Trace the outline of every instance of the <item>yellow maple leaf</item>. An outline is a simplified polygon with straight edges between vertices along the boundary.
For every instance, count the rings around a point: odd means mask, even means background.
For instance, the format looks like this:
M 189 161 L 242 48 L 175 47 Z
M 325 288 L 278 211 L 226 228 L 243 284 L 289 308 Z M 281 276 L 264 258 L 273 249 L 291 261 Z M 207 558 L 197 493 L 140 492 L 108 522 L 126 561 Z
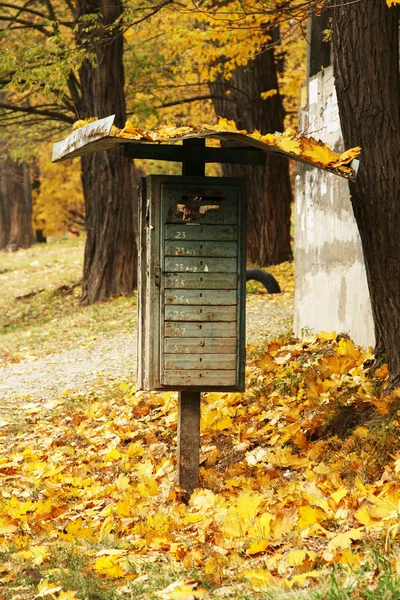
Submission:
M 98 118 L 96 117 L 92 117 L 84 120 L 78 120 L 73 124 L 72 131 L 74 131 L 87 125 L 93 122 L 98 120 Z
M 400 0 L 386 0 L 386 4 L 390 7 L 391 7 L 397 4 L 400 4 Z
M 349 163 L 360 154 L 361 150 L 361 148 L 359 147 L 355 147 L 348 150 L 341 154 L 338 161 L 335 165 L 335 167 L 337 167 L 345 165 Z
M 146 498 L 157 495 L 159 490 L 158 483 L 154 480 L 146 477 L 144 482 L 140 482 L 137 486 L 137 489 L 139 493 L 142 498 Z
M 250 133 L 250 137 L 255 137 L 253 138 L 258 139 L 264 143 L 270 145 L 274 145 L 276 142 L 278 138 L 279 137 L 273 134 L 269 134 L 261 135 L 257 132 L 257 135 L 251 134 Z
M 318 338 L 319 338 L 326 341 L 332 341 L 336 339 L 337 335 L 337 333 L 335 332 L 330 332 L 320 331 L 318 334 Z
M 298 525 L 299 530 L 305 530 L 319 521 L 324 514 L 319 510 L 310 506 L 300 506 L 298 510 L 299 514 L 299 518 Z
M 226 429 L 231 429 L 232 427 L 232 421 L 231 417 L 227 416 L 223 416 L 225 417 L 219 418 L 216 422 L 216 428 L 218 431 L 222 431 Z
M 325 573 L 321 571 L 314 570 L 309 572 L 293 576 L 290 580 L 290 587 L 291 587 L 296 584 L 300 586 L 303 586 L 308 585 L 309 581 L 307 580 L 312 579 L 317 579 L 323 576 Z
M 304 562 L 307 557 L 307 552 L 304 550 L 297 549 L 299 550 L 293 550 L 288 553 L 285 557 L 285 558 L 290 566 L 300 566 Z
M 110 578 L 118 578 L 124 576 L 124 572 L 121 568 L 118 561 L 118 556 L 110 555 L 102 555 L 95 563 L 93 568 L 100 574 Z
M 275 461 L 277 466 L 286 467 L 291 467 L 295 469 L 309 466 L 310 462 L 307 457 L 301 457 L 296 454 L 292 454 L 290 447 L 284 448 L 277 448 L 275 455 Z
M 327 547 L 330 552 L 334 551 L 339 548 L 341 549 L 348 548 L 351 544 L 353 540 L 360 540 L 365 534 L 364 528 L 354 528 L 348 531 L 340 533 L 332 538 L 329 542 Z
M 274 519 L 274 515 L 270 513 L 266 512 L 259 516 L 255 519 L 252 525 L 249 529 L 249 535 L 258 539 L 268 540 L 270 536 L 271 523 Z
M 0 518 L 0 535 L 9 535 L 15 533 L 18 529 L 18 527 L 10 522 L 8 519 L 4 518 Z
M 341 338 L 338 343 L 338 345 L 336 349 L 336 353 L 340 356 L 345 356 L 350 358 L 354 358 L 356 359 L 360 357 L 360 351 L 356 347 L 354 343 L 351 339 Z
M 247 554 L 252 555 L 257 554 L 266 550 L 270 542 L 267 540 L 263 539 L 258 541 L 253 541 L 247 550 Z
M 243 577 L 247 580 L 255 591 L 263 591 L 270 588 L 273 582 L 273 578 L 269 571 L 262 569 L 247 569 L 242 572 Z
M 33 546 L 27 550 L 21 551 L 13 554 L 13 557 L 17 558 L 23 561 L 27 560 L 32 562 L 37 565 L 40 565 L 43 561 L 49 554 L 48 548 L 45 546 Z
M 202 598 L 206 594 L 206 590 L 200 587 L 198 582 L 194 580 L 180 579 L 179 580 L 171 584 L 162 590 L 155 593 L 155 595 L 165 600 L 194 600 L 197 598 Z
M 301 155 L 301 148 L 299 140 L 295 139 L 290 139 L 292 138 L 282 136 L 276 138 L 276 146 L 285 152 L 297 155 Z
M 331 496 L 337 505 L 346 495 L 347 495 L 348 491 L 345 487 L 343 487 L 331 494 Z
M 239 133 L 243 134 L 247 134 L 247 130 L 238 130 L 236 124 L 233 120 L 229 120 L 225 118 L 221 117 L 219 117 L 217 126 L 213 127 L 217 131 L 223 131 Z
M 127 496 L 124 500 L 118 501 L 117 506 L 117 512 L 119 516 L 124 517 L 129 517 L 131 513 L 131 498 Z
M 147 459 L 143 462 L 134 464 L 134 466 L 140 475 L 141 477 L 145 477 L 150 478 L 152 475 L 154 471 L 154 466 L 152 462 L 148 459 Z
M 257 493 L 247 490 L 239 495 L 237 502 L 236 510 L 239 518 L 246 522 L 253 520 L 256 516 L 258 514 L 260 505 L 263 499 L 263 496 Z
M 367 526 L 371 524 L 371 518 L 370 514 L 366 505 L 364 504 L 354 513 L 354 517 L 363 525 Z
M 79 592 L 71 590 L 67 590 L 65 591 L 61 591 L 57 598 L 57 600 L 73 600 L 78 598 L 77 593 Z
M 398 519 L 400 503 L 400 494 L 397 490 L 391 489 L 388 493 L 384 495 L 377 498 L 369 497 L 370 501 L 373 502 L 373 506 L 370 507 L 369 511 L 372 518 L 387 521 L 393 519 Z
M 55 593 L 62 591 L 62 590 L 61 586 L 58 586 L 51 583 L 49 583 L 48 579 L 44 580 L 38 584 L 38 589 L 39 593 L 34 597 L 36 598 L 40 598 L 53 595 L 53 598 Z
M 340 156 L 334 152 L 320 140 L 316 140 L 312 137 L 306 138 L 302 137 L 301 140 L 301 156 L 302 156 L 321 166 L 325 167 L 329 165 L 334 165 L 339 161 Z
M 193 492 L 190 501 L 190 505 L 194 507 L 197 511 L 202 512 L 206 512 L 211 509 L 216 505 L 218 501 L 218 497 L 215 493 L 210 490 L 206 489 L 200 489 L 197 491 Z

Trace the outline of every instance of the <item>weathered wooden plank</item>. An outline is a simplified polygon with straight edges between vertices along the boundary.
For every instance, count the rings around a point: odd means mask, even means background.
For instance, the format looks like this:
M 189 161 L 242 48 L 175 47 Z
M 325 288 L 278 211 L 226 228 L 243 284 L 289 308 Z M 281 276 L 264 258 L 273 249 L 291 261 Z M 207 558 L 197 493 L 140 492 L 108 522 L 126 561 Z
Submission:
M 166 257 L 164 263 L 164 272 L 174 272 L 178 273 L 183 272 L 204 273 L 208 272 L 215 273 L 236 273 L 237 269 L 237 260 L 234 258 L 206 258 L 184 257 Z
M 174 369 L 181 370 L 207 369 L 214 370 L 220 370 L 235 369 L 236 367 L 237 359 L 236 354 L 164 354 L 164 365 L 165 369 L 170 370 Z
M 180 289 L 221 289 L 225 290 L 232 289 L 237 289 L 238 282 L 238 278 L 237 274 L 231 273 L 176 273 L 165 275 L 165 288 Z
M 235 241 L 237 238 L 237 226 L 211 225 L 203 225 L 196 223 L 184 223 L 180 225 L 169 224 L 165 225 L 165 240 L 175 240 L 214 241 Z
M 237 343 L 236 338 L 198 338 L 195 337 L 191 338 L 165 338 L 164 345 L 164 350 L 165 354 L 232 354 L 236 353 Z
M 200 442 L 200 392 L 186 390 L 178 393 L 178 421 L 177 444 L 177 458 L 178 482 L 185 494 L 184 498 L 187 502 L 195 488 L 199 487 L 199 464 Z
M 112 148 L 118 146 L 121 142 L 117 139 L 108 137 L 116 115 L 111 116 L 95 121 L 81 128 L 75 130 L 65 138 L 55 143 L 53 147 L 52 161 L 55 162 L 76 156 L 80 156 L 98 151 Z
M 164 333 L 166 338 L 226 338 L 228 339 L 233 337 L 236 343 L 237 327 L 237 323 L 233 321 L 227 322 L 164 322 Z
M 208 305 L 212 306 L 221 305 L 225 306 L 230 305 L 236 305 L 238 302 L 236 290 L 202 290 L 165 290 L 165 305 Z
M 165 306 L 165 321 L 236 321 L 237 314 L 237 310 L 235 306 L 190 306 L 180 307 L 168 305 L 170 306 Z
M 164 251 L 166 256 L 188 256 L 217 257 L 236 257 L 238 253 L 237 242 L 219 242 L 185 241 L 167 241 L 165 244 L 165 249 Z
M 167 197 L 165 201 L 165 223 L 198 223 L 228 225 L 236 225 L 237 221 L 237 205 L 232 197 L 228 198 L 221 195 L 208 196 L 194 195 L 185 195 L 178 191 L 168 190 Z
M 234 386 L 238 385 L 238 379 L 236 370 L 217 370 L 213 371 L 209 370 L 164 370 L 162 377 L 162 384 L 168 386 L 222 386 Z

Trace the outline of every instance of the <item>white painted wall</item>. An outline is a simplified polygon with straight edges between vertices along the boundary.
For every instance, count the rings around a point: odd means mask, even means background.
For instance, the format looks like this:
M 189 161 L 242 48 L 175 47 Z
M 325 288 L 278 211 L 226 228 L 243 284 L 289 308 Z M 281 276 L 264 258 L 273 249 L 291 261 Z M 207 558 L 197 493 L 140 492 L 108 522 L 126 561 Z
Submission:
M 295 275 L 296 281 L 294 330 L 300 336 L 302 331 L 335 331 L 339 333 L 348 333 L 355 342 L 366 347 L 374 345 L 374 330 L 360 238 L 351 205 L 347 180 L 303 164 L 299 164 L 296 177 L 295 210 Z M 332 68 L 329 67 L 310 79 L 303 90 L 299 121 L 299 129 L 306 134 L 322 140 L 339 152 L 344 150 L 342 141 Z

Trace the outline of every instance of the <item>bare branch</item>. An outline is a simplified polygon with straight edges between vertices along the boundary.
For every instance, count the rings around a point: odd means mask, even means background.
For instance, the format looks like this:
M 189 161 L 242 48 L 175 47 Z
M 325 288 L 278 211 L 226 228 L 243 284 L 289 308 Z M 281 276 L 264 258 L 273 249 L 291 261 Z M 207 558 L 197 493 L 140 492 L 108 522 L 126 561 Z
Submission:
M 29 106 L 21 106 L 14 104 L 0 101 L 0 108 L 16 112 L 21 112 L 27 114 L 32 114 L 50 118 L 55 120 L 73 124 L 75 120 L 75 117 L 69 116 L 63 113 L 49 110 L 43 110 L 37 107 Z
M 10 17 L 2 15 L 0 15 L 0 21 L 5 21 L 9 22 L 10 26 L 8 26 L 1 31 L 11 28 L 12 23 L 17 23 L 23 25 L 28 28 L 32 28 L 39 31 L 48 37 L 49 37 L 53 34 L 40 24 L 36 24 L 27 20 L 14 17 Z

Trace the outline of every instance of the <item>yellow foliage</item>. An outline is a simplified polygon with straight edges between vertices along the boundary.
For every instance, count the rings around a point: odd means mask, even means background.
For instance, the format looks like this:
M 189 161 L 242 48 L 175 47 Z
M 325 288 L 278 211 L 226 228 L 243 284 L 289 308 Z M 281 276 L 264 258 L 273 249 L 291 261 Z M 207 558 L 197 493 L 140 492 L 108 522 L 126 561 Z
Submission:
M 93 568 L 100 573 L 100 574 L 110 578 L 118 578 L 124 576 L 124 572 L 119 565 L 119 561 L 118 556 L 112 555 L 106 555 L 100 557 L 95 563 Z
M 355 346 L 349 339 L 324 333 L 302 341 L 287 337 L 272 343 L 247 364 L 248 387 L 245 393 L 205 393 L 203 407 L 206 425 L 201 434 L 202 456 L 215 452 L 214 461 L 202 463 L 200 484 L 187 505 L 181 502 L 181 491 L 176 485 L 176 402 L 173 393 L 158 394 L 114 389 L 106 396 L 86 404 L 66 399 L 30 423 L 23 436 L 7 436 L 4 426 L 0 438 L 0 550 L 14 548 L 8 559 L 7 571 L 0 568 L 0 581 L 7 583 L 16 579 L 20 565 L 39 567 L 43 577 L 37 597 L 76 598 L 75 591 L 60 589 L 56 571 L 48 566 L 54 547 L 68 542 L 84 559 L 90 574 L 123 595 L 128 579 L 140 576 L 139 569 L 154 562 L 174 578 L 174 583 L 159 592 L 159 598 L 200 598 L 206 594 L 196 581 L 176 578 L 185 569 L 198 570 L 212 584 L 250 586 L 256 592 L 275 588 L 310 587 L 327 573 L 319 568 L 321 557 L 327 567 L 337 564 L 359 567 L 367 560 L 365 546 L 371 538 L 396 536 L 400 511 L 400 462 L 397 437 L 386 430 L 385 436 L 376 435 L 374 428 L 379 419 L 385 381 L 382 377 L 371 380 L 363 364 L 370 354 Z M 329 426 L 340 418 L 345 400 L 345 413 L 358 421 L 339 439 Z M 384 396 L 392 429 L 398 428 L 396 394 Z M 359 420 L 360 409 L 373 416 L 370 424 Z M 221 429 L 217 424 L 227 416 L 230 425 Z
M 40 188 L 33 195 L 33 215 L 34 223 L 37 229 L 42 229 L 45 236 L 62 234 L 69 230 L 78 231 L 83 228 L 81 220 L 85 213 L 80 173 L 80 159 L 69 160 L 64 163 L 51 163 L 50 148 L 46 146 L 39 155 Z

